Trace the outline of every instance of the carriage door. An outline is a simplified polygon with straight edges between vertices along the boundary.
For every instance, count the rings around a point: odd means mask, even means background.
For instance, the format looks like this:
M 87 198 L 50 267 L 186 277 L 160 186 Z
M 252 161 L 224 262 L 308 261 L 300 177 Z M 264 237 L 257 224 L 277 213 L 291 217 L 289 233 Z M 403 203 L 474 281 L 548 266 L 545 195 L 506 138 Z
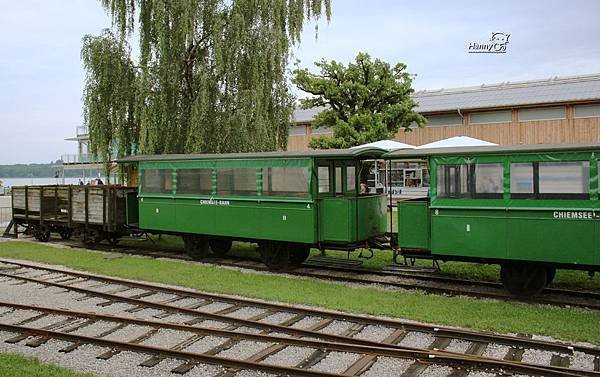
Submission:
M 319 161 L 318 165 L 319 211 L 319 225 L 320 241 L 337 242 L 352 242 L 351 224 L 354 222 L 350 219 L 352 205 L 351 198 L 346 196 L 348 192 L 346 183 L 347 179 L 347 161 L 330 160 L 326 161 Z

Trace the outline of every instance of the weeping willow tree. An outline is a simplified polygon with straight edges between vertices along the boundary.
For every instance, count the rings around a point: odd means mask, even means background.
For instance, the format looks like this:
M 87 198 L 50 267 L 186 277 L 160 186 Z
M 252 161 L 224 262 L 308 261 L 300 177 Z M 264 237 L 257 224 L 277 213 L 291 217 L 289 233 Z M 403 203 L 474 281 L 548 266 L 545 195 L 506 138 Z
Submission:
M 83 108 L 84 124 L 88 126 L 91 140 L 90 153 L 101 158 L 105 165 L 105 170 L 109 172 L 111 157 L 115 155 L 123 156 L 133 149 L 138 141 L 139 129 L 134 117 L 135 108 L 136 78 L 135 70 L 129 55 L 128 46 L 122 41 L 117 39 L 109 30 L 105 30 L 100 37 L 84 36 L 81 56 L 85 67 L 87 67 L 83 97 Z
M 122 149 L 135 138 L 142 153 L 265 151 L 286 147 L 290 116 L 293 106 L 286 70 L 292 47 L 299 42 L 303 26 L 307 21 L 316 20 L 323 16 L 330 18 L 330 0 L 101 0 L 102 5 L 112 18 L 115 36 L 107 34 L 97 38 L 84 37 L 84 65 L 88 76 L 84 96 L 85 120 L 90 129 L 92 147 L 106 155 L 116 144 Z M 125 80 L 113 87 L 94 85 L 119 75 L 134 66 L 134 81 Z M 131 63 L 126 45 L 134 37 L 138 39 L 139 55 L 135 64 Z M 115 48 L 115 56 L 101 57 L 106 51 L 89 41 Z M 94 98 L 110 97 L 109 104 L 95 110 Z M 121 117 L 136 124 L 123 126 Z M 118 114 L 118 121 L 111 116 L 113 112 Z M 129 108 L 130 100 L 134 101 L 134 106 Z M 129 86 L 133 81 L 135 90 Z

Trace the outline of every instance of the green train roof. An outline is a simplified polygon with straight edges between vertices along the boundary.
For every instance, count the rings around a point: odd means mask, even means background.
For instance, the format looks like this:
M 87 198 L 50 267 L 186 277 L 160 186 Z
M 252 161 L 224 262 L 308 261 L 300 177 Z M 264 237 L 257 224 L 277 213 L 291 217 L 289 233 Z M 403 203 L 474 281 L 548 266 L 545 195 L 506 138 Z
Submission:
M 388 151 L 382 149 L 370 147 L 366 148 L 338 149 L 313 150 L 298 152 L 290 152 L 286 151 L 237 153 L 217 154 L 173 154 L 143 155 L 129 156 L 118 160 L 117 162 L 158 161 L 197 160 L 232 159 L 266 159 L 289 158 L 355 158 L 359 157 L 364 158 L 379 158 Z
M 600 152 L 600 143 L 591 143 L 587 144 L 559 144 L 555 145 L 547 144 L 521 145 L 500 145 L 494 146 L 460 147 L 433 148 L 421 149 L 406 149 L 398 150 L 384 154 L 381 158 L 389 159 L 421 158 L 431 156 L 474 155 L 497 155 L 520 154 L 547 152 L 596 151 Z

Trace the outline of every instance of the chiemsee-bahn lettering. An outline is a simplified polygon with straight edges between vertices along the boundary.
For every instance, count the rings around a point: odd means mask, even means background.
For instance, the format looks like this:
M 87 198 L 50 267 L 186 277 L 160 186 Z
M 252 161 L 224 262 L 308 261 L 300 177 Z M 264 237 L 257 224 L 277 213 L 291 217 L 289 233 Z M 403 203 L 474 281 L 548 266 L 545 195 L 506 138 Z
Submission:
M 210 199 L 206 200 L 200 200 L 200 204 L 203 205 L 230 205 L 230 204 L 229 200 L 221 200 Z
M 589 220 L 596 218 L 597 216 L 594 212 L 590 211 L 554 211 L 552 216 L 556 219 L 591 219 Z

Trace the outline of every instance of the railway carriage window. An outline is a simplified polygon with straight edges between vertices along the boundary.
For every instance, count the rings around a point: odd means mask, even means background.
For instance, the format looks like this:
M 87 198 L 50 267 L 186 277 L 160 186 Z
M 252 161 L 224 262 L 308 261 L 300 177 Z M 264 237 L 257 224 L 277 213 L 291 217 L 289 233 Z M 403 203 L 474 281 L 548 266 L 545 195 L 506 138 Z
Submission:
M 349 192 L 355 192 L 356 186 L 356 171 L 355 166 L 347 166 L 346 175 L 346 191 Z
M 502 198 L 503 192 L 503 164 L 499 163 L 490 163 L 486 164 L 474 164 L 474 185 L 475 191 L 473 196 L 476 198 Z
M 330 185 L 330 181 L 329 166 L 319 166 L 318 169 L 319 192 L 320 193 L 329 193 L 331 192 Z
M 437 196 L 443 198 L 463 198 L 469 196 L 468 171 L 469 171 L 467 164 L 454 164 L 450 165 L 438 165 L 437 172 Z
M 534 193 L 534 168 L 533 163 L 512 163 L 510 168 L 511 184 L 511 196 L 516 198 L 523 197 L 531 197 Z
M 335 166 L 335 193 L 338 194 L 342 194 L 343 188 L 342 171 L 342 167 L 337 166 L 336 168 Z
M 195 169 L 178 169 L 176 182 L 177 182 L 176 192 L 179 194 L 195 194 L 208 195 L 212 194 L 212 169 L 208 168 L 197 168 Z
M 589 193 L 589 161 L 574 161 L 572 162 L 539 162 L 539 191 L 540 197 L 553 198 L 580 198 L 587 197 Z
M 142 193 L 163 193 L 168 194 L 172 193 L 172 169 L 145 169 L 142 173 Z
M 574 161 L 572 162 L 543 162 L 515 163 L 511 164 L 511 197 L 518 198 L 564 199 L 585 199 L 589 198 L 589 161 Z
M 263 196 L 286 197 L 291 197 L 304 198 L 308 197 L 308 168 L 304 167 L 270 167 L 263 169 L 262 194 Z
M 257 168 L 234 168 L 230 169 L 217 169 L 217 195 L 251 196 L 257 195 Z

